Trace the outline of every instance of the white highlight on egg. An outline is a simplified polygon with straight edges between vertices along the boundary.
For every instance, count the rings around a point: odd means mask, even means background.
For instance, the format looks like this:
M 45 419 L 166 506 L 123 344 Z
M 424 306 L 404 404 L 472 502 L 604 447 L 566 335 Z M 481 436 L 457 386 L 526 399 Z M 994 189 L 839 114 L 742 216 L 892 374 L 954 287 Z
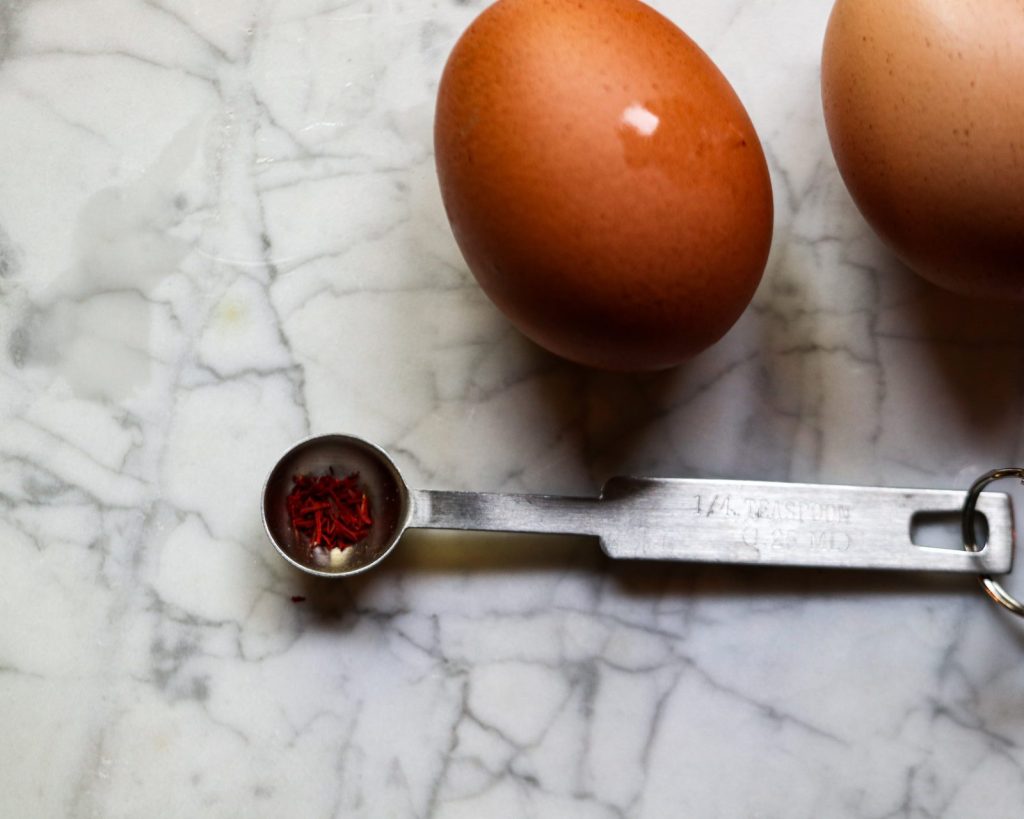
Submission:
M 629 106 L 623 113 L 622 118 L 623 123 L 629 126 L 642 136 L 651 136 L 657 129 L 660 123 L 660 118 L 641 104 L 637 103 Z

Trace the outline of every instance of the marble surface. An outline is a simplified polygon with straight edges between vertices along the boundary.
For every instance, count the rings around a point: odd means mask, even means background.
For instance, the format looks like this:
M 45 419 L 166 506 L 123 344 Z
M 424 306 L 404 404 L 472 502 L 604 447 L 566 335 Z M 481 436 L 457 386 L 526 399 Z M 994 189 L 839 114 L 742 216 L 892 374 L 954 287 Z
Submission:
M 1024 460 L 1020 311 L 1007 306 L 964 304 L 917 281 L 872 237 L 839 180 L 822 125 L 817 73 L 828 2 L 656 1 L 711 54 L 739 91 L 767 147 L 776 194 L 776 232 L 770 265 L 752 308 L 720 345 L 676 371 L 638 377 L 595 373 L 560 362 L 526 342 L 483 297 L 458 254 L 441 209 L 431 157 L 432 104 L 440 68 L 456 37 L 485 3 L 480 0 L 0 0 L 0 796 L 3 817 L 921 817 L 1018 816 L 1024 800 L 1024 630 L 984 601 L 970 580 L 611 563 L 586 539 L 410 536 L 378 572 L 350 582 L 318 583 L 289 568 L 266 543 L 256 506 L 263 476 L 281 450 L 310 432 L 353 431 L 388 447 L 415 486 L 591 494 L 610 475 L 704 476 L 963 488 L 983 469 Z

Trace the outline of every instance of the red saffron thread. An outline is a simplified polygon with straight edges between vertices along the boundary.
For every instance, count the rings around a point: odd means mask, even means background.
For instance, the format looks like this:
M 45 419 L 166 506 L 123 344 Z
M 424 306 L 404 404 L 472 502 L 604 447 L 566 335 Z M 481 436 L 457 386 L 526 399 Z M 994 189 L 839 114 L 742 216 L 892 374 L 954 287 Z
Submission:
M 319 546 L 329 551 L 334 548 L 344 549 L 361 541 L 368 535 L 373 524 L 368 497 L 358 486 L 358 472 L 342 478 L 335 477 L 332 468 L 326 476 L 293 475 L 293 487 L 286 500 L 291 525 L 296 541 L 306 546 L 310 552 Z

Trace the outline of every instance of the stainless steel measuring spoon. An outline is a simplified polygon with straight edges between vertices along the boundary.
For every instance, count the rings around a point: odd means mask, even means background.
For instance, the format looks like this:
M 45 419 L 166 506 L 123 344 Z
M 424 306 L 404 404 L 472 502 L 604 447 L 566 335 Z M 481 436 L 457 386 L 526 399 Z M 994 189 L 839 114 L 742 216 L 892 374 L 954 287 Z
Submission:
M 972 491 L 969 521 L 977 510 L 987 521 L 988 539 L 982 548 L 972 538 L 962 551 L 915 545 L 911 539 L 911 522 L 915 514 L 935 512 L 961 513 L 969 493 L 949 490 L 884 488 L 749 481 L 618 477 L 607 481 L 599 497 L 582 497 L 419 490 L 409 488 L 391 458 L 382 449 L 360 438 L 336 434 L 308 438 L 287 451 L 270 471 L 262 492 L 262 516 L 267 533 L 280 554 L 295 567 L 319 577 L 348 577 L 375 567 L 393 550 L 406 528 L 593 535 L 611 558 L 754 565 L 957 572 L 990 575 L 1010 572 L 1014 553 L 1012 504 L 1006 495 Z M 318 565 L 307 548 L 295 542 L 285 503 L 295 475 L 327 473 L 329 467 L 341 474 L 356 472 L 373 510 L 374 523 L 366 540 L 343 551 L 344 561 L 338 566 Z

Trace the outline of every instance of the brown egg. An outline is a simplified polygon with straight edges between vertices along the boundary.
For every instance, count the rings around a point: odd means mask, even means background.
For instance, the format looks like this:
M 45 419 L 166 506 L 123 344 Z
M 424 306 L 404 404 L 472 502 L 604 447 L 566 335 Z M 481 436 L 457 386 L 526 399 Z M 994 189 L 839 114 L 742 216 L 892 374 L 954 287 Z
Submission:
M 932 282 L 963 294 L 1024 299 L 1024 4 L 1013 0 L 837 0 L 828 26 L 822 60 L 822 88 L 826 122 L 838 166 L 851 194 L 868 222 L 910 267 Z
M 741 102 L 711 60 L 673 23 L 637 0 L 500 0 L 481 14 L 454 47 L 440 84 L 435 130 L 437 168 L 447 213 L 464 258 L 487 294 L 524 333 L 558 355 L 593 366 L 624 370 L 665 368 L 676 364 L 717 341 L 733 324 L 751 299 L 765 267 L 772 232 L 772 200 L 769 176 L 759 140 Z

